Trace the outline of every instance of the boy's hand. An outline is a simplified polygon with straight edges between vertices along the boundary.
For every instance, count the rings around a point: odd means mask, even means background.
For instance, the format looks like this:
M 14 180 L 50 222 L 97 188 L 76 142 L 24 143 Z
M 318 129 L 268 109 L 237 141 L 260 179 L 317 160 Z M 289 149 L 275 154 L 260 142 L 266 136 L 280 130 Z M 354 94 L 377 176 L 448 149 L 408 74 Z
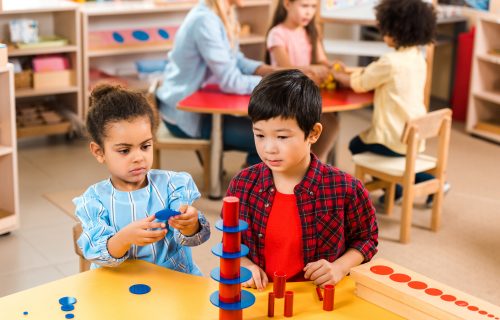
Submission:
M 340 265 L 336 265 L 335 261 L 331 263 L 324 259 L 321 260 L 309 263 L 304 267 L 304 278 L 311 280 L 317 285 L 324 287 L 324 285 L 329 284 L 335 285 L 337 283 L 349 272 L 344 270 Z
M 195 234 L 199 231 L 200 225 L 198 219 L 198 210 L 195 208 L 186 204 L 180 206 L 179 211 L 182 214 L 172 217 L 168 220 L 168 224 L 172 227 L 179 230 L 184 236 L 191 236 Z
M 131 244 L 142 246 L 156 242 L 162 240 L 168 232 L 165 223 L 155 222 L 155 215 L 152 215 L 143 219 L 135 221 L 131 223 L 119 231 L 115 236 L 118 236 L 122 242 L 124 244 L 130 247 Z
M 266 287 L 269 282 L 268 278 L 265 272 L 259 266 L 254 263 L 249 259 L 244 256 L 241 260 L 241 265 L 245 267 L 250 270 L 252 274 L 252 278 L 242 284 L 243 287 L 256 288 L 261 291 Z

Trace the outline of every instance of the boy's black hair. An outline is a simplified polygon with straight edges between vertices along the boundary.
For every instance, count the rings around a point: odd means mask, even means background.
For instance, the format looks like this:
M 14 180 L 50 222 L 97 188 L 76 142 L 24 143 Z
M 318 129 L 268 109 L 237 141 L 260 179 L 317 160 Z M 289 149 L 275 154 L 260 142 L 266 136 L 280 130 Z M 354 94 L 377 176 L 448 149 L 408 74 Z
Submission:
M 295 69 L 278 71 L 263 78 L 261 82 L 255 88 L 251 96 L 248 110 L 249 116 L 253 123 L 262 120 L 268 120 L 272 118 L 296 119 L 298 125 L 305 134 L 306 139 L 311 131 L 315 123 L 320 122 L 322 107 L 322 100 L 319 88 L 314 83 L 314 82 L 300 71 Z
M 431 3 L 428 3 L 421 0 L 383 0 L 375 7 L 376 13 L 376 17 L 381 35 L 387 35 L 393 38 L 397 48 L 431 44 L 434 40 L 436 27 L 436 13 Z
M 142 93 L 132 91 L 116 85 L 104 84 L 100 84 L 95 87 L 92 92 L 89 101 L 90 107 L 86 119 L 86 127 L 91 139 L 101 147 L 103 147 L 103 140 L 106 136 L 106 128 L 110 123 L 125 120 L 129 121 L 139 117 L 147 116 L 150 121 L 152 133 L 156 132 L 157 124 L 157 118 L 155 113 L 149 102 Z

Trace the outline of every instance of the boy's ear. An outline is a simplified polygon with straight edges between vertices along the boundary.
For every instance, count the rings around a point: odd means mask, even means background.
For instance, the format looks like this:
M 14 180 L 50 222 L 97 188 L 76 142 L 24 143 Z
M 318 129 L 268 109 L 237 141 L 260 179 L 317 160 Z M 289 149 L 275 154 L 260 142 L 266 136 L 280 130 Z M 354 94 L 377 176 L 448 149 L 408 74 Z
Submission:
M 307 138 L 310 143 L 313 144 L 318 140 L 322 132 L 322 127 L 321 123 L 317 122 L 318 123 L 315 123 L 310 133 L 309 134 L 308 138 Z
M 93 141 L 91 142 L 90 143 L 90 150 L 92 154 L 97 160 L 99 163 L 103 164 L 104 162 L 104 152 L 103 148 Z

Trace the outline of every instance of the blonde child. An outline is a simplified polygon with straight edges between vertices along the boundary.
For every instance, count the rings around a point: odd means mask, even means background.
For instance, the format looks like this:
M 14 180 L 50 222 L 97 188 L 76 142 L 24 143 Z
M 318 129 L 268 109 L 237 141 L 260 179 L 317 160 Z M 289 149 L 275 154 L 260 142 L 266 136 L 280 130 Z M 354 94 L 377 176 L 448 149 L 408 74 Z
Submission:
M 279 0 L 267 38 L 267 45 L 268 53 L 266 58 L 268 63 L 274 66 L 288 68 L 292 67 L 299 68 L 304 71 L 312 70 L 312 74 L 318 75 L 316 82 L 321 83 L 325 81 L 329 74 L 332 64 L 328 61 L 319 37 L 316 25 L 315 18 L 318 2 L 317 0 Z M 321 123 L 323 126 L 323 133 L 315 145 L 313 145 L 313 151 L 321 161 L 326 162 L 329 153 L 335 143 L 338 132 L 338 121 L 335 113 L 329 113 L 321 115 Z
M 226 194 L 240 198 L 240 218 L 248 223 L 249 227 L 242 235 L 242 242 L 250 248 L 248 256 L 242 259 L 242 264 L 251 270 L 252 278 L 243 285 L 264 289 L 275 271 L 286 273 L 289 281 L 307 279 L 320 286 L 337 283 L 349 272 L 350 268 L 371 259 L 377 251 L 378 231 L 374 209 L 367 191 L 360 181 L 332 166 L 322 163 L 310 150 L 322 133 L 322 126 L 319 122 L 322 106 L 319 88 L 299 70 L 286 70 L 277 72 L 265 77 L 252 94 L 249 106 L 249 115 L 252 121 L 257 151 L 263 162 L 243 170 L 232 179 Z
M 201 196 L 190 174 L 158 170 L 151 170 L 153 158 L 153 139 L 156 126 L 156 120 L 154 112 L 142 94 L 129 91 L 118 86 L 102 85 L 95 88 L 91 95 L 91 103 L 86 122 L 91 139 L 90 150 L 99 163 L 104 164 L 109 171 L 110 177 L 89 187 L 83 195 L 74 199 L 76 214 L 82 224 L 83 231 L 77 242 L 86 259 L 92 262 L 92 269 L 101 266 L 113 267 L 128 259 L 140 259 L 175 270 L 192 274 L 201 275 L 199 268 L 194 264 L 189 247 L 199 245 L 208 239 L 210 235 L 209 224 L 203 215 L 191 204 Z M 154 214 L 166 208 L 182 213 L 166 221 L 157 221 Z
M 375 7 L 378 26 L 385 43 L 396 51 L 386 54 L 366 67 L 349 74 L 342 71 L 334 72 L 335 79 L 345 86 L 349 86 L 357 92 L 375 91 L 374 102 L 374 109 L 371 127 L 352 139 L 349 147 L 352 154 L 356 154 L 367 151 L 388 156 L 401 157 L 406 153 L 406 145 L 401 142 L 401 135 L 408 120 L 426 114 L 426 108 L 424 102 L 424 90 L 426 79 L 426 63 L 420 46 L 426 45 L 432 42 L 435 34 L 436 22 L 436 14 L 432 5 L 421 0 L 383 0 Z M 417 183 L 433 179 L 433 176 L 427 173 L 418 173 L 415 180 Z M 396 201 L 402 197 L 402 187 L 398 185 L 396 189 Z M 431 195 L 427 199 L 427 205 L 431 205 L 433 199 Z M 380 196 L 379 203 L 384 204 L 384 196 Z M 449 190 L 449 184 L 445 184 L 445 191 Z

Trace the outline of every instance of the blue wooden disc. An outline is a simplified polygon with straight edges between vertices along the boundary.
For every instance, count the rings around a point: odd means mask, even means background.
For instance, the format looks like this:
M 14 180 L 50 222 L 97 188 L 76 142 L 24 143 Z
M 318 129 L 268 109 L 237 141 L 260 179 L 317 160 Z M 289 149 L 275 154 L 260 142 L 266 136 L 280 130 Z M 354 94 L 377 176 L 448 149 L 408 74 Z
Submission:
M 164 30 L 166 29 L 160 28 L 158 30 L 158 34 L 164 39 L 169 39 L 170 35 L 169 35 L 168 31 Z
M 142 284 L 136 284 L 129 287 L 129 289 L 130 293 L 135 294 L 141 295 L 142 294 L 146 294 L 150 292 L 151 290 L 151 289 L 148 285 Z
M 180 212 L 172 210 L 168 208 L 161 210 L 156 213 L 155 212 L 155 217 L 158 221 L 159 220 L 167 221 L 170 217 L 175 216 L 181 214 Z
M 242 244 L 241 245 L 241 249 L 239 252 L 231 253 L 223 252 L 222 247 L 222 243 L 218 243 L 218 244 L 211 248 L 212 253 L 219 257 L 226 259 L 233 259 L 240 258 L 245 256 L 249 253 L 249 249 L 246 245 Z
M 62 305 L 61 308 L 62 311 L 70 311 L 74 310 L 74 305 L 70 304 L 66 304 L 68 305 Z
M 210 299 L 211 303 L 215 306 L 222 309 L 227 310 L 241 310 L 247 308 L 251 306 L 255 303 L 255 296 L 251 293 L 245 290 L 241 290 L 241 301 L 233 303 L 228 303 L 220 302 L 219 299 L 219 291 L 215 291 L 215 292 L 211 294 Z
M 224 232 L 233 233 L 240 232 L 245 230 L 248 229 L 248 223 L 242 220 L 239 220 L 239 225 L 235 227 L 227 227 L 223 225 L 223 220 L 218 220 L 215 225 L 216 229 L 217 229 Z
M 150 37 L 148 33 L 146 31 L 140 30 L 136 30 L 132 32 L 132 37 L 136 39 L 136 40 L 143 41 L 148 41 Z
M 211 271 L 210 275 L 212 279 L 221 283 L 226 284 L 239 284 L 247 281 L 252 278 L 252 274 L 250 270 L 244 267 L 240 267 L 240 276 L 239 278 L 231 279 L 224 278 L 220 276 L 220 267 L 216 267 Z
M 123 43 L 124 41 L 124 39 L 122 35 L 118 32 L 113 32 L 112 35 L 114 41 L 118 43 Z
M 62 305 L 71 305 L 76 303 L 77 302 L 76 298 L 67 296 L 59 299 L 59 303 Z
M 74 318 L 74 314 L 68 313 L 70 314 L 66 314 L 65 317 L 67 319 L 73 319 Z

